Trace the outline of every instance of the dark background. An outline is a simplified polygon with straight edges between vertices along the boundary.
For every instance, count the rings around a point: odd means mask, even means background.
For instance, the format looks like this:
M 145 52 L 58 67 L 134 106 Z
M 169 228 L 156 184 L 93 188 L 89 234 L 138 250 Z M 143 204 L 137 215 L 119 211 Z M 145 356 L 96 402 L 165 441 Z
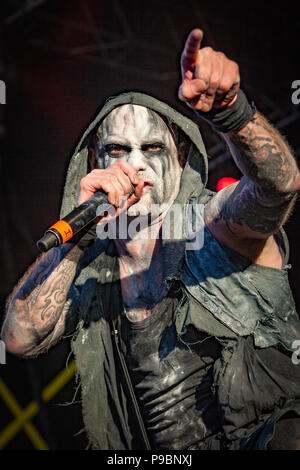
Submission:
M 286 137 L 294 150 L 296 157 L 300 156 L 300 141 L 299 130 L 300 107 L 291 102 L 292 82 L 300 78 L 298 63 L 300 53 L 298 40 L 300 20 L 291 3 L 211 2 L 196 0 L 168 0 L 128 1 L 90 0 L 1 1 L 0 78 L 6 82 L 6 105 L 0 105 L 1 236 L 1 274 L 0 291 L 1 305 L 0 322 L 2 323 L 5 300 L 18 279 L 39 253 L 34 243 L 58 217 L 67 163 L 82 133 L 107 97 L 126 90 L 143 91 L 169 103 L 192 118 L 192 112 L 176 99 L 179 82 L 179 57 L 187 35 L 192 28 L 199 27 L 205 31 L 204 44 L 224 52 L 241 66 L 242 87 L 257 106 Z M 7 355 L 7 365 L 0 365 L 1 378 L 23 408 L 32 400 L 39 400 L 40 390 L 64 368 L 69 352 L 69 340 L 63 340 L 48 353 L 33 360 L 23 360 Z M 73 378 L 48 404 L 42 406 L 32 422 L 51 449 L 84 449 L 86 445 L 85 433 L 74 436 L 82 427 L 79 392 L 70 406 L 58 406 L 73 400 L 76 386 Z M 218 179 L 223 176 L 239 176 L 221 139 L 211 132 L 207 124 L 200 124 L 210 157 L 209 187 L 213 190 Z M 290 240 L 292 269 L 289 275 L 298 310 L 300 305 L 299 279 L 300 275 L 298 232 L 300 225 L 300 208 L 298 202 L 286 228 Z M 34 445 L 22 428 L 6 445 L 6 449 L 34 449 Z M 14 417 L 0 395 L 0 436 Z

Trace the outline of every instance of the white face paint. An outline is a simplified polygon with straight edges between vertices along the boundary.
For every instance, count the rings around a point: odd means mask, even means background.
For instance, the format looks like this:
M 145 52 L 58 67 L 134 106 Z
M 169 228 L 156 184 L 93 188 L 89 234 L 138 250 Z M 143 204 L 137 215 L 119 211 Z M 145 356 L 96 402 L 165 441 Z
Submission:
M 139 177 L 147 182 L 140 200 L 128 209 L 128 216 L 135 216 L 151 214 L 156 217 L 169 207 L 175 199 L 179 191 L 180 181 L 182 170 L 178 160 L 178 152 L 172 134 L 163 120 L 157 113 L 142 106 L 127 104 L 114 109 L 104 120 L 98 130 L 97 135 L 99 139 L 98 164 L 100 168 L 106 168 L 121 158 L 125 160 L 135 168 Z M 152 207 L 157 204 L 161 207 Z

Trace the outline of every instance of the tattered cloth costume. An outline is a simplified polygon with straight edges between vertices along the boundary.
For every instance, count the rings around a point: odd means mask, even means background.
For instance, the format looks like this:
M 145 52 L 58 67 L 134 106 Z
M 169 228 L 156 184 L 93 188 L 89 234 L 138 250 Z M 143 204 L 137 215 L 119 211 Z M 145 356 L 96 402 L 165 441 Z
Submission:
M 181 239 L 173 238 L 174 227 L 170 226 L 170 237 L 163 241 L 163 278 L 169 289 L 167 297 L 156 307 L 151 316 L 140 322 L 131 323 L 124 314 L 119 276 L 118 257 L 112 240 L 96 240 L 85 252 L 69 294 L 78 316 L 78 326 L 72 341 L 81 387 L 84 424 L 92 449 L 264 449 L 274 434 L 275 423 L 283 416 L 300 416 L 300 367 L 291 360 L 294 340 L 300 339 L 300 323 L 288 281 L 288 244 L 283 230 L 278 231 L 277 238 L 284 260 L 282 270 L 254 264 L 236 252 L 220 244 L 204 226 L 204 243 L 193 249 L 186 249 L 186 239 L 191 237 L 194 217 L 214 194 L 205 188 L 207 180 L 207 155 L 198 127 L 190 120 L 160 101 L 140 93 L 126 93 L 109 99 L 83 136 L 70 162 L 64 193 L 61 215 L 65 215 L 75 207 L 81 178 L 88 173 L 88 148 L 91 136 L 95 133 L 103 119 L 117 106 L 130 103 L 144 106 L 153 110 L 163 117 L 165 121 L 176 124 L 191 142 L 190 151 L 182 176 L 179 194 L 174 204 L 192 208 L 184 225 L 187 229 Z

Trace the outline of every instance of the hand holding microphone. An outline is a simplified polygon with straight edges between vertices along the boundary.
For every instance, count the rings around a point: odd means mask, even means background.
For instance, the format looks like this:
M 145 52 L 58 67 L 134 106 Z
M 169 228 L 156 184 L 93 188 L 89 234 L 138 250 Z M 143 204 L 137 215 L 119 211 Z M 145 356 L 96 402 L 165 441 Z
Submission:
M 37 243 L 39 250 L 44 252 L 69 240 L 75 235 L 80 235 L 80 232 L 85 233 L 84 228 L 91 227 L 97 222 L 97 210 L 100 205 L 103 212 L 112 205 L 116 207 L 116 216 L 138 201 L 141 197 L 144 184 L 144 180 L 139 180 L 135 169 L 124 160 L 120 159 L 105 170 L 95 169 L 81 180 L 80 187 L 80 192 L 77 207 L 65 217 L 57 222 L 48 229 L 45 234 Z M 119 201 L 121 196 L 129 195 L 124 205 L 119 209 Z

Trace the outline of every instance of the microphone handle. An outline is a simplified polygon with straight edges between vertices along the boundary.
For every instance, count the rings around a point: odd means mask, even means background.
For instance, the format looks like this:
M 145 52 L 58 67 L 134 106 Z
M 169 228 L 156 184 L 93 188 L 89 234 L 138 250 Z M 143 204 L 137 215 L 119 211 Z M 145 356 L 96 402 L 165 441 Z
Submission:
M 97 208 L 101 205 L 103 211 L 108 210 L 111 205 L 108 202 L 107 195 L 103 190 L 99 190 L 94 193 L 93 197 L 77 207 L 62 219 L 57 222 L 49 228 L 41 239 L 37 241 L 37 246 L 40 251 L 45 252 L 67 241 L 87 226 L 97 215 Z

